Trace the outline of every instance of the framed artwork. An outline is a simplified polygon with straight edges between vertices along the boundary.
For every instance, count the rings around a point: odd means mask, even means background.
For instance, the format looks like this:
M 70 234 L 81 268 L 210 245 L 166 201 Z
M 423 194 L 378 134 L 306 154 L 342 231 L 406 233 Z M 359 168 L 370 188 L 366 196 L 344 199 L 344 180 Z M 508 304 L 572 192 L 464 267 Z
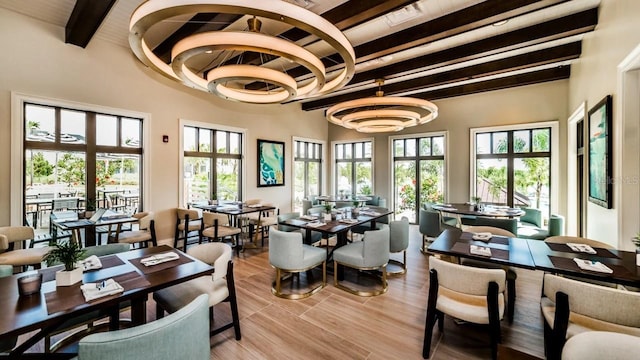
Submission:
M 284 186 L 285 168 L 285 146 L 284 142 L 266 140 L 258 139 L 258 187 L 280 186 Z
M 606 208 L 612 208 L 612 150 L 612 97 L 608 95 L 588 111 L 588 150 L 589 154 L 588 169 L 588 200 Z

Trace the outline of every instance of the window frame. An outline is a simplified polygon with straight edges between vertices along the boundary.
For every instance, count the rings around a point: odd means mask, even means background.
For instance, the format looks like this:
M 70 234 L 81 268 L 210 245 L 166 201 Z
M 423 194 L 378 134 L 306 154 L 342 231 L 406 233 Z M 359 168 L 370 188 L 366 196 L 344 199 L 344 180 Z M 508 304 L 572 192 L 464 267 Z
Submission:
M 375 142 L 374 138 L 363 138 L 359 139 L 348 140 L 332 141 L 331 144 L 331 155 L 332 169 L 331 194 L 335 195 L 337 190 L 337 164 L 338 160 L 336 158 L 336 145 L 352 144 L 370 142 L 371 144 L 371 156 L 370 160 L 371 164 L 371 194 L 376 194 L 375 181 Z M 356 162 L 354 157 L 356 153 L 352 152 L 352 158 L 346 161 L 341 159 L 341 162 L 352 162 L 352 168 L 355 167 Z M 355 170 L 354 168 L 352 173 L 355 174 Z
M 184 131 L 185 127 L 193 127 L 205 129 L 239 133 L 241 137 L 240 154 L 239 158 L 241 162 L 240 173 L 240 193 L 237 199 L 242 200 L 246 190 L 246 161 L 247 133 L 247 129 L 234 127 L 206 122 L 196 121 L 181 118 L 179 121 L 179 162 L 178 191 L 178 204 L 185 204 L 184 191 L 184 160 L 185 156 L 184 143 Z M 217 157 L 213 155 L 215 153 L 214 142 L 212 142 L 211 156 L 206 159 L 229 158 L 236 158 L 236 154 L 226 154 L 234 156 L 223 156 Z M 227 142 L 227 149 L 230 145 L 229 140 Z M 212 162 L 212 170 L 216 164 Z M 211 180 L 215 182 L 215 175 Z
M 327 156 L 327 143 L 323 140 L 315 139 L 293 136 L 291 144 L 291 167 L 292 171 L 291 174 L 292 178 L 291 195 L 291 210 L 295 209 L 295 184 L 296 142 L 300 142 L 311 143 L 320 145 L 321 149 L 319 162 L 320 170 L 320 184 L 319 189 L 320 195 L 324 194 L 326 189 L 326 164 L 325 160 Z M 306 173 L 308 162 L 316 162 L 309 159 L 305 159 L 305 169 Z M 306 190 L 306 183 L 305 188 Z
M 481 159 L 485 154 L 476 154 L 476 135 L 482 133 L 486 133 L 506 131 L 533 130 L 543 128 L 550 128 L 550 173 L 549 186 L 550 188 L 549 199 L 559 199 L 560 189 L 560 165 L 559 126 L 558 121 L 547 121 L 543 122 L 535 122 L 519 124 L 474 128 L 470 128 L 470 156 L 469 167 L 470 165 L 469 192 L 470 196 L 476 193 L 476 163 L 478 159 L 477 155 L 481 155 Z M 550 201 L 549 208 L 550 214 L 558 213 L 560 200 Z M 518 158 L 526 157 L 528 156 L 521 156 L 529 153 L 514 153 L 513 155 Z
M 25 180 L 24 176 L 25 136 L 25 128 L 24 124 L 25 108 L 27 104 L 38 105 L 105 115 L 117 116 L 123 118 L 133 118 L 142 120 L 140 169 L 142 173 L 140 186 L 142 205 L 146 210 L 149 206 L 149 184 L 151 173 L 150 158 L 148 149 L 149 143 L 149 126 L 151 117 L 149 113 L 138 112 L 124 109 L 114 108 L 99 105 L 76 102 L 15 92 L 11 92 L 11 166 L 12 170 L 11 175 L 11 209 L 10 222 L 12 226 L 19 226 L 23 224 L 24 198 Z M 55 151 L 77 150 L 77 146 L 58 144 L 63 146 L 58 147 Z M 115 148 L 106 146 L 97 146 L 93 145 L 96 153 Z M 95 178 L 95 173 L 90 173 L 91 169 L 87 169 L 87 181 L 90 181 L 89 175 Z M 83 144 L 82 147 L 87 148 L 90 144 Z M 91 130 L 86 127 L 86 131 Z

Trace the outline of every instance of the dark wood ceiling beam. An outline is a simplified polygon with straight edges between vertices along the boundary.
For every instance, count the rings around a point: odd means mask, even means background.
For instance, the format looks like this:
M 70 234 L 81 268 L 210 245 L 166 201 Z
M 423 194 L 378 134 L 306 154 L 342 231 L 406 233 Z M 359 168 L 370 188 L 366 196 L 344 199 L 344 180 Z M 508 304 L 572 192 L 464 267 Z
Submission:
M 579 58 L 581 51 L 581 42 L 576 42 L 568 44 L 536 51 L 511 57 L 426 76 L 382 86 L 385 95 L 392 95 L 404 92 L 413 91 L 428 87 L 440 86 L 462 81 L 504 73 Z M 304 103 L 303 110 L 312 110 L 327 107 L 342 102 L 367 97 L 374 96 L 374 89 L 365 89 L 359 91 L 348 93 Z
M 195 15 L 186 23 L 179 28 L 162 42 L 153 49 L 153 52 L 162 60 L 168 64 L 171 62 L 171 51 L 173 47 L 177 42 L 186 37 L 194 34 L 206 27 L 210 31 L 222 30 L 230 24 L 241 18 L 241 15 L 231 14 L 205 13 L 200 13 Z
M 583 33 L 593 31 L 597 25 L 598 17 L 598 8 L 593 8 L 585 11 L 495 36 L 459 46 L 428 54 L 405 61 L 392 64 L 356 74 L 349 84 L 353 85 L 381 78 L 390 79 L 396 77 L 400 74 L 406 74 L 435 65 L 442 66 L 478 58 L 513 49 Z
M 424 44 L 469 31 L 504 20 L 561 3 L 568 0 L 517 0 L 513 1 L 489 0 L 440 17 L 432 20 L 354 47 L 358 63 Z M 291 76 L 296 78 L 306 74 L 308 70 L 300 66 L 286 71 Z M 336 53 L 324 58 L 323 63 L 333 65 L 342 61 Z M 258 83 L 250 84 L 245 88 L 253 90 L 263 89 L 264 84 Z
M 554 68 L 548 69 L 522 74 L 501 78 L 484 81 L 451 87 L 412 95 L 413 97 L 430 100 L 435 100 L 454 97 L 458 96 L 475 94 L 483 92 L 498 90 L 559 80 L 569 79 L 570 75 L 570 66 L 561 66 Z
M 396 10 L 411 3 L 417 2 L 417 0 L 350 0 L 324 13 L 320 14 L 324 19 L 332 23 L 340 30 L 344 30 Z M 271 61 L 278 57 L 267 54 L 262 54 L 262 59 L 258 53 L 252 53 L 243 55 L 242 63 L 249 64 L 260 65 L 261 63 Z M 293 28 L 276 36 L 287 39 L 293 42 L 300 40 L 310 35 L 308 32 L 297 28 Z M 225 64 L 237 64 L 239 59 L 237 56 L 225 62 Z
M 116 1 L 117 0 L 77 0 L 73 10 L 69 18 L 65 27 L 65 42 L 85 48 L 88 44 Z

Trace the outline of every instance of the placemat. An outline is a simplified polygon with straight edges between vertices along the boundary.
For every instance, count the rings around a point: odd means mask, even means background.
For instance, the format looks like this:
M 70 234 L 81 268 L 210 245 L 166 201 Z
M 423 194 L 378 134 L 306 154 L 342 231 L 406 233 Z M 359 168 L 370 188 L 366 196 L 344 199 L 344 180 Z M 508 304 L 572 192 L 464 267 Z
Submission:
M 554 251 L 562 252 L 566 252 L 576 254 L 582 254 L 607 258 L 620 258 L 612 253 L 607 249 L 591 247 L 596 251 L 596 254 L 590 254 L 579 252 L 574 252 L 568 245 L 560 243 L 546 243 L 549 248 Z
M 194 261 L 179 252 L 175 252 L 179 255 L 179 259 L 162 263 L 156 265 L 150 266 L 146 266 L 141 263 L 141 260 L 152 255 L 148 255 L 138 258 L 134 259 L 130 259 L 129 262 L 137 268 L 144 274 L 148 274 L 160 271 Z
M 51 314 L 71 309 L 82 304 L 86 303 L 85 299 L 80 288 L 81 282 L 75 285 L 66 287 L 56 287 L 56 291 L 50 292 L 45 294 L 45 298 L 47 307 L 48 314 Z M 145 278 L 141 276 L 135 271 L 132 271 L 112 278 L 124 288 L 124 291 L 147 286 L 150 284 Z M 120 296 L 120 294 L 115 294 L 110 296 L 106 296 L 92 301 L 91 304 L 98 303 Z M 98 281 L 106 280 L 105 278 Z
M 557 257 L 553 256 L 548 256 L 550 260 L 556 268 L 578 272 L 593 274 L 599 274 L 605 277 L 615 276 L 617 278 L 634 281 L 638 279 L 627 269 L 623 266 L 619 265 L 615 265 L 606 263 L 605 265 L 613 270 L 613 274 L 609 274 L 601 272 L 588 271 L 580 269 L 578 265 L 574 262 L 572 258 Z
M 102 269 L 123 265 L 125 263 L 116 255 L 110 255 L 101 257 L 100 258 L 102 265 Z M 62 269 L 62 265 L 57 265 L 59 266 L 55 266 L 39 270 L 39 272 L 43 274 L 43 282 L 46 282 L 55 280 L 55 273 Z M 101 269 L 96 269 L 90 270 L 84 272 L 90 272 L 99 270 Z
M 488 242 L 487 243 L 497 244 L 504 245 L 509 245 L 509 240 L 507 237 L 499 236 L 492 236 Z M 463 232 L 460 237 L 461 240 L 467 240 L 482 241 L 473 239 L 473 233 L 469 232 Z
M 451 249 L 452 252 L 463 253 L 461 254 L 471 255 L 470 250 L 470 244 L 462 242 L 456 242 Z M 509 258 L 509 251 L 495 248 L 491 248 L 491 254 L 492 254 L 490 258 L 498 259 L 507 261 Z

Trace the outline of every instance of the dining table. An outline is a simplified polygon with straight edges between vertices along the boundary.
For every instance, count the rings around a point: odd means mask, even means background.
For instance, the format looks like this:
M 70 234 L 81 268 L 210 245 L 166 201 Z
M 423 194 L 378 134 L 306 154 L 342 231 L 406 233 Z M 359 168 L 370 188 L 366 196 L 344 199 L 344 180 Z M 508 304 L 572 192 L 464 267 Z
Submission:
M 127 301 L 131 302 L 131 319 L 134 326 L 146 323 L 146 303 L 150 293 L 173 285 L 213 273 L 213 267 L 176 249 L 164 245 L 162 246 L 139 249 L 100 257 L 102 268 L 85 271 L 82 282 L 68 287 L 56 287 L 55 274 L 62 266 L 52 267 L 38 270 L 42 275 L 43 280 L 40 291 L 31 295 L 19 295 L 17 279 L 26 274 L 18 274 L 0 279 L 0 308 L 3 309 L 0 324 L 0 340 L 34 332 L 30 337 L 16 347 L 8 354 L 0 355 L 0 358 L 26 358 L 27 356 L 35 358 L 55 358 L 57 354 L 40 354 L 26 351 L 67 320 L 93 312 L 108 313 L 110 317 L 110 330 L 117 329 L 120 304 Z M 124 288 L 124 292 L 103 297 L 86 302 L 81 289 L 81 284 L 101 283 L 108 279 L 113 279 Z M 169 252 L 176 255 L 174 260 L 153 265 L 145 266 L 142 260 L 148 257 Z
M 70 211 L 55 212 L 50 215 L 50 223 L 53 228 L 52 235 L 53 242 L 57 242 L 57 236 L 58 232 L 55 229 L 67 230 L 71 232 L 73 241 L 75 241 L 82 246 L 93 246 L 97 244 L 96 237 L 96 227 L 107 227 L 107 240 L 112 232 L 118 232 L 122 224 L 138 222 L 139 219 L 124 213 L 115 212 L 108 210 L 105 214 L 98 219 L 94 220 L 88 219 L 79 219 L 76 212 Z M 84 239 L 82 239 L 82 229 L 84 233 Z M 112 229 L 113 225 L 117 228 Z
M 430 206 L 434 209 L 441 212 L 455 215 L 457 220 L 458 227 L 462 227 L 461 216 L 489 217 L 494 218 L 516 218 L 524 215 L 525 211 L 519 208 L 514 208 L 504 205 L 486 204 L 478 206 L 474 204 L 466 203 L 448 203 L 444 204 L 434 204 Z

